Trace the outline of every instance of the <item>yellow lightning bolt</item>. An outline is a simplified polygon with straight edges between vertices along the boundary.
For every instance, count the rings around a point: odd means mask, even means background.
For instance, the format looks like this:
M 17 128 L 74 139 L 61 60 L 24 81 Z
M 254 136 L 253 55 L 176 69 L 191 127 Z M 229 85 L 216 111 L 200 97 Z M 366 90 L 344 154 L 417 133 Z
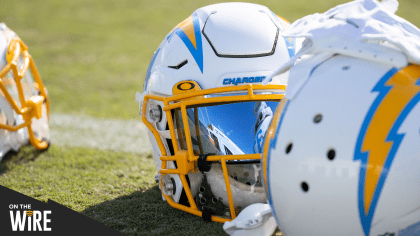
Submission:
M 196 41 L 195 37 L 195 33 L 194 28 L 192 16 L 191 16 L 186 19 L 173 28 L 170 32 L 171 33 L 176 29 L 178 28 L 182 30 L 186 34 L 188 38 L 196 49 L 197 49 Z
M 365 214 L 368 213 L 375 190 L 384 165 L 389 152 L 393 144 L 393 141 L 386 141 L 388 135 L 399 115 L 410 100 L 420 91 L 420 87 L 415 84 L 420 76 L 420 66 L 416 65 L 411 65 L 401 70 L 388 80 L 385 85 L 392 87 L 379 105 L 371 121 L 366 133 L 362 147 L 362 152 L 369 151 L 369 156 L 367 161 L 366 174 L 366 179 L 364 189 L 365 197 L 364 206 Z
M 187 36 L 195 48 L 196 49 L 197 49 L 194 26 L 192 16 L 191 16 L 176 26 L 177 27 L 184 31 L 184 32 Z

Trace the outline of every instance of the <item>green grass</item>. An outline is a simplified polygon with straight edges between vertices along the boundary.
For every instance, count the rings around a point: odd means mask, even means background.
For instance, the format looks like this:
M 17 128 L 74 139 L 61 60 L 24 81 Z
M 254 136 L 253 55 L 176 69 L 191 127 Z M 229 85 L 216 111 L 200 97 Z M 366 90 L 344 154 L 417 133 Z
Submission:
M 186 18 L 197 8 L 222 1 L 166 0 L 145 1 L 131 0 L 78 0 L 66 1 L 44 0 L 4 0 L 0 9 L 0 21 L 6 22 L 9 27 L 18 33 L 28 45 L 51 96 L 52 112 L 69 113 L 76 113 L 99 117 L 118 118 L 138 118 L 138 107 L 135 101 L 135 91 L 142 91 L 142 85 L 151 56 L 165 36 L 173 27 Z M 317 0 L 307 1 L 285 0 L 266 0 L 255 2 L 268 6 L 271 10 L 292 22 L 308 14 L 326 11 L 335 5 L 347 2 L 347 0 Z M 420 27 L 420 2 L 416 0 L 401 0 L 398 14 Z
M 17 153 L 7 155 L 0 163 L 0 185 L 4 186 L 44 202 L 51 199 L 63 205 L 88 216 L 127 235 L 184 235 L 189 232 L 198 232 L 194 235 L 223 235 L 222 225 L 218 223 L 206 223 L 199 217 L 171 208 L 167 203 L 162 201 L 160 190 L 154 182 L 154 164 L 150 155 L 145 156 L 137 154 L 118 152 L 101 151 L 84 148 L 65 148 L 52 145 L 50 149 L 45 152 L 36 152 L 32 146 L 25 146 Z
M 0 185 L 10 188 L 29 196 L 45 202 L 49 199 L 53 200 L 76 211 L 81 211 L 93 205 L 139 191 L 141 192 L 155 185 L 154 180 L 155 168 L 151 156 L 120 152 L 101 151 L 85 148 L 69 148 L 52 145 L 46 152 L 38 152 L 31 146 L 25 146 L 17 153 L 8 155 L 0 162 Z
M 83 211 L 83 213 L 97 221 L 115 229 L 127 235 L 225 235 L 221 224 L 212 222 L 213 223 L 204 222 L 201 218 L 179 210 L 172 208 L 162 200 L 159 188 L 156 186 L 144 192 L 135 192 L 131 194 L 98 204 Z

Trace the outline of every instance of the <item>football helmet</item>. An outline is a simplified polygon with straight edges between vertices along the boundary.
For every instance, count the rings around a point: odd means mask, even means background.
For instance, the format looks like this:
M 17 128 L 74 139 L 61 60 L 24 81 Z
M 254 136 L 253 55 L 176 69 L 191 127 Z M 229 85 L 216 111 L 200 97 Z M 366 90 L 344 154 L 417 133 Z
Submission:
M 279 226 L 285 235 L 420 235 L 420 229 L 420 68 L 420 29 L 392 13 L 397 8 L 389 8 L 375 0 L 359 0 L 336 7 L 323 14 L 311 15 L 295 22 L 284 36 L 307 38 L 297 57 L 307 54 L 307 58 L 291 67 L 286 95 L 277 109 L 268 132 L 262 160 L 264 181 L 268 198 Z M 285 71 L 292 63 L 285 63 L 278 71 Z
M 37 150 L 42 150 L 48 148 L 49 144 L 49 128 L 48 124 L 49 106 L 49 100 L 48 95 L 31 56 L 28 52 L 28 48 L 18 36 L 3 23 L 0 23 L 0 159 L 10 150 L 18 150 L 21 145 L 25 144 L 29 141 Z
M 295 52 L 295 39 L 281 37 L 280 33 L 291 25 L 264 6 L 247 3 L 223 3 L 204 7 L 197 10 L 189 17 L 178 25 L 166 36 L 153 56 L 148 69 L 142 94 L 137 93 L 136 99 L 140 104 L 140 114 L 149 131 L 149 136 L 158 173 L 156 177 L 164 199 L 170 206 L 213 221 L 222 222 L 232 219 L 244 208 L 253 203 L 265 203 L 266 199 L 261 182 L 260 169 L 261 148 L 269 122 L 278 103 L 284 97 L 287 75 L 277 77 L 265 85 L 261 84 L 262 80 L 273 72 L 279 63 L 287 62 Z

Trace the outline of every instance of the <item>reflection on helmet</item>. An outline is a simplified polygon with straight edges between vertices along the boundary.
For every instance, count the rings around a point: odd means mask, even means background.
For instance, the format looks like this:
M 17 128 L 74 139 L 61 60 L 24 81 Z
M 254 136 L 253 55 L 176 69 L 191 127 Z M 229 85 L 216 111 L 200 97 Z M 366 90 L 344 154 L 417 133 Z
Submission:
M 187 107 L 187 114 L 190 134 L 195 155 L 205 154 L 226 155 L 232 155 L 260 153 L 260 150 L 255 151 L 252 147 L 253 143 L 263 139 L 261 133 L 265 133 L 272 116 L 272 109 L 276 108 L 278 102 L 265 102 L 258 101 L 256 102 L 249 102 L 233 103 L 209 106 L 193 107 Z M 186 139 L 182 119 L 181 109 L 177 109 L 174 113 L 174 124 L 176 128 L 178 136 L 178 142 L 182 150 L 187 150 Z M 246 131 L 256 130 L 250 136 Z M 255 112 L 255 107 L 265 106 L 261 108 Z M 251 113 L 254 109 L 254 115 Z M 263 126 L 264 123 L 268 124 Z
M 373 235 L 420 235 L 420 159 L 420 56 L 420 30 L 408 22 L 396 16 L 377 1 L 365 0 L 341 5 L 323 14 L 318 14 L 298 20 L 290 30 L 295 37 L 314 35 L 323 41 L 311 38 L 313 45 L 307 50 L 315 55 L 293 66 L 290 71 L 288 89 L 275 114 L 267 136 L 263 158 L 263 174 L 268 198 L 282 232 L 288 235 L 326 235 Z M 303 25 L 308 19 L 317 23 Z M 357 27 L 347 22 L 357 22 Z M 346 33 L 346 39 L 339 38 Z M 406 50 L 414 45 L 413 50 Z
M 19 147 L 29 141 L 36 149 L 41 150 L 48 148 L 49 144 L 49 129 L 48 125 L 49 105 L 49 100 L 46 89 L 43 84 L 31 56 L 29 55 L 27 46 L 22 42 L 20 38 L 3 23 L 0 23 L 0 104 L 0 159 L 11 149 L 17 151 Z
M 254 124 L 255 129 L 254 136 L 255 134 L 254 151 L 256 153 L 261 153 L 262 151 L 263 142 L 264 142 L 267 131 L 272 119 L 273 115 L 272 108 L 268 106 L 266 102 L 257 102 L 255 105 L 254 110 L 254 114 L 256 119 L 255 126 Z
M 199 9 L 172 30 L 159 47 L 152 59 L 146 76 L 143 94 L 137 93 L 142 119 L 150 131 L 149 136 L 158 173 L 157 177 L 164 199 L 173 207 L 216 222 L 224 222 L 235 218 L 238 213 L 249 204 L 266 202 L 262 184 L 260 161 L 261 146 L 274 109 L 283 97 L 288 76 L 281 76 L 274 78 L 266 85 L 260 85 L 263 78 L 271 74 L 278 62 L 286 62 L 294 52 L 294 41 L 280 39 L 279 33 L 288 27 L 289 23 L 278 17 L 265 7 L 256 4 L 240 3 L 213 4 Z

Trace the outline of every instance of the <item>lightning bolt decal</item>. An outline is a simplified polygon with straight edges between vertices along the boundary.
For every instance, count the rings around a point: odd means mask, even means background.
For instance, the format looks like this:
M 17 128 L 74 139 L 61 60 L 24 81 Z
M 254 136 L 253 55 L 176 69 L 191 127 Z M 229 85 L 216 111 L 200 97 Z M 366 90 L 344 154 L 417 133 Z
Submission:
M 166 38 L 169 43 L 174 34 L 178 35 L 184 43 L 190 52 L 199 67 L 202 74 L 203 72 L 203 54 L 202 41 L 200 27 L 200 23 L 198 15 L 195 11 L 193 14 L 182 22 L 177 25 L 168 35 Z
M 358 195 L 359 203 L 359 213 L 362 225 L 365 235 L 369 235 L 370 229 L 376 206 L 378 202 L 381 192 L 383 186 L 395 155 L 405 134 L 397 134 L 398 130 L 409 113 L 420 100 L 420 65 L 410 65 L 399 71 L 395 67 L 391 70 L 377 83 L 371 92 L 379 92 L 379 94 L 373 103 L 368 112 L 362 125 L 355 148 L 354 160 L 361 160 L 361 166 L 359 177 Z

